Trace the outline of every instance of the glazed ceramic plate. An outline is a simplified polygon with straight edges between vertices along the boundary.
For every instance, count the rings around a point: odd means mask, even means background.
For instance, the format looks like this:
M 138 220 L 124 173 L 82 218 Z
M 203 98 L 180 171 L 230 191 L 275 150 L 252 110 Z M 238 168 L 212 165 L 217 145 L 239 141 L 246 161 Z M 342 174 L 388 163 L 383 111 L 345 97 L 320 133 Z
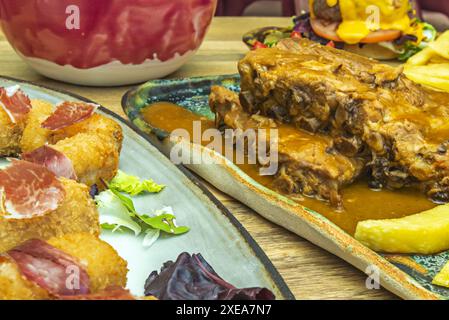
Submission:
M 284 227 L 345 260 L 365 272 L 369 272 L 368 267 L 373 265 L 379 267 L 382 286 L 401 297 L 409 299 L 449 299 L 449 289 L 432 285 L 431 281 L 449 259 L 449 252 L 431 256 L 411 255 L 380 255 L 366 247 L 318 213 L 306 208 L 284 196 L 270 190 L 259 184 L 247 175 L 231 162 L 217 153 L 198 145 L 191 146 L 193 153 L 201 153 L 211 158 L 215 164 L 188 165 L 188 167 L 221 190 L 244 203 L 269 220 Z M 145 123 L 141 117 L 140 110 L 147 105 L 159 101 L 168 101 L 179 105 L 197 114 L 213 119 L 214 115 L 208 107 L 208 97 L 211 85 L 221 85 L 233 90 L 239 91 L 239 79 L 237 75 L 151 81 L 128 92 L 124 97 L 122 102 L 124 110 L 131 121 L 143 131 L 147 133 L 165 154 L 169 153 L 175 141 L 166 138 L 169 134 L 158 128 L 154 128 Z M 185 148 L 189 148 L 190 143 L 184 141 L 181 145 Z
M 165 206 L 171 206 L 174 210 L 179 225 L 187 225 L 192 229 L 186 234 L 175 237 L 171 236 L 163 237 L 149 248 L 142 248 L 142 237 L 136 238 L 132 234 L 103 232 L 101 237 L 111 244 L 128 263 L 128 287 L 134 295 L 142 295 L 146 278 L 154 270 L 159 270 L 165 261 L 175 260 L 181 252 L 200 253 L 223 278 L 237 287 L 250 287 L 257 286 L 270 288 L 278 299 L 295 299 L 277 271 L 264 253 L 238 221 L 230 214 L 224 206 L 205 189 L 195 177 L 184 168 L 175 166 L 162 154 L 135 128 L 113 113 L 102 107 L 98 111 L 116 120 L 121 124 L 124 132 L 124 140 L 120 163 L 120 169 L 128 173 L 144 178 L 151 178 L 158 182 L 167 186 L 159 195 L 149 194 L 135 198 L 137 212 L 149 212 L 153 209 L 159 209 Z M 81 97 L 9 78 L 0 78 L 0 86 L 9 86 L 17 84 L 32 98 L 45 100 L 55 104 L 65 100 L 76 101 L 89 101 Z

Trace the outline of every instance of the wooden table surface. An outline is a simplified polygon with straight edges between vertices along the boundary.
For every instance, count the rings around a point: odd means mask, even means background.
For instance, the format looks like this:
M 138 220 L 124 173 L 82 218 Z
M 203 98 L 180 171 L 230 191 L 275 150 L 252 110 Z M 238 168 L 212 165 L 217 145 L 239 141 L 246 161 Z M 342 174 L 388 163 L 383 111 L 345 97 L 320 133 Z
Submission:
M 250 233 L 263 249 L 282 275 L 297 299 L 390 299 L 395 297 L 384 289 L 376 290 L 370 290 L 365 287 L 365 275 L 347 263 L 292 233 L 266 220 L 244 205 L 220 192 L 205 182 L 210 189 L 239 220 Z M 259 27 L 272 25 L 285 26 L 291 23 L 290 18 L 215 18 L 204 43 L 194 58 L 171 77 L 179 77 L 237 73 L 237 62 L 248 50 L 241 41 L 241 37 L 244 32 Z M 20 60 L 1 33 L 0 34 L 0 74 L 7 76 L 28 80 L 53 87 L 67 90 L 89 98 L 119 114 L 124 116 L 120 103 L 122 95 L 129 87 L 100 88 L 76 86 L 62 83 L 45 78 L 36 73 Z

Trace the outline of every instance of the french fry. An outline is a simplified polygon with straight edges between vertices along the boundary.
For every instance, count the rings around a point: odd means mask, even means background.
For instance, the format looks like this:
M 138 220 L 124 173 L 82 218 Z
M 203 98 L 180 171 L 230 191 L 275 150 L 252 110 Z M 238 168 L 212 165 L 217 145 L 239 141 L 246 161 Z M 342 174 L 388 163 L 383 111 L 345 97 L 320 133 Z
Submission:
M 448 63 L 449 61 L 443 57 L 439 55 L 435 55 L 429 60 L 429 64 L 435 64 Z
M 429 43 L 428 47 L 431 48 L 434 52 L 443 57 L 447 59 L 449 59 L 449 31 L 447 31 L 442 34 L 434 41 Z
M 407 73 L 412 73 L 417 75 L 421 75 L 424 77 L 438 78 L 445 79 L 449 79 L 449 61 L 446 63 L 435 64 L 431 64 L 424 66 L 410 66 L 406 65 L 404 68 L 404 72 L 407 76 Z
M 426 47 L 426 48 L 409 58 L 406 65 L 413 65 L 417 66 L 426 65 L 429 61 L 431 59 L 436 55 L 437 55 L 435 51 L 431 48 L 430 47 Z
M 425 49 L 413 56 L 408 60 L 404 67 L 404 72 L 407 77 L 413 81 L 435 90 L 439 90 L 449 92 L 449 31 L 447 31 L 442 34 L 434 41 L 430 43 Z
M 432 282 L 434 284 L 440 286 L 448 287 L 449 289 L 449 261 L 435 277 Z
M 447 78 L 432 77 L 432 76 L 425 74 L 424 74 L 411 70 L 405 71 L 404 69 L 404 72 L 409 79 L 415 82 L 431 88 L 432 89 L 436 90 L 449 92 L 449 79 Z
M 413 215 L 397 219 L 371 220 L 363 221 L 359 222 L 356 229 L 355 238 L 373 250 L 381 252 L 400 253 L 433 254 L 449 249 L 449 204 L 438 206 L 432 209 Z

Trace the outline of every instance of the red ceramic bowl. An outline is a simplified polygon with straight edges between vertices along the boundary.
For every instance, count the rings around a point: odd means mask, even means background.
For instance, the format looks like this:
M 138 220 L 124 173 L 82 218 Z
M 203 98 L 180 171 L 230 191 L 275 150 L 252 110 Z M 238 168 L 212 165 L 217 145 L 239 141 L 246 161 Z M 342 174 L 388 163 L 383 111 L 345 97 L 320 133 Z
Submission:
M 8 40 L 18 53 L 29 65 L 42 74 L 51 78 L 68 82 L 87 85 L 118 85 L 134 83 L 165 76 L 173 72 L 183 65 L 195 52 L 201 44 L 215 11 L 217 0 L 0 0 L 0 13 L 1 25 Z

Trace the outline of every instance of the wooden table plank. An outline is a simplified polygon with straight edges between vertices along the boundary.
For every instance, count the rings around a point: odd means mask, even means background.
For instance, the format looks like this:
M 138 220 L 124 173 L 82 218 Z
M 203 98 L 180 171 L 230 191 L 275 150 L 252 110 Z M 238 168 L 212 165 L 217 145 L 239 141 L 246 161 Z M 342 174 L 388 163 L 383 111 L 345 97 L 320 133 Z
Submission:
M 395 297 L 383 289 L 377 290 L 368 290 L 365 286 L 366 277 L 352 266 L 292 233 L 281 228 L 259 216 L 252 210 L 224 194 L 205 182 L 210 189 L 241 222 L 271 259 L 295 295 L 299 299 L 387 299 Z M 247 52 L 247 48 L 241 41 L 241 36 L 245 31 L 268 25 L 275 25 L 284 26 L 290 24 L 290 19 L 284 18 L 215 18 L 205 41 L 195 57 L 171 77 L 180 77 L 222 74 L 231 74 L 237 72 L 237 61 Z M 26 66 L 14 52 L 1 34 L 0 37 L 0 74 L 32 81 L 56 88 L 67 90 L 94 100 L 117 113 L 124 116 L 120 103 L 122 95 L 130 87 L 98 88 L 76 86 L 62 83 L 45 78 L 39 75 Z

